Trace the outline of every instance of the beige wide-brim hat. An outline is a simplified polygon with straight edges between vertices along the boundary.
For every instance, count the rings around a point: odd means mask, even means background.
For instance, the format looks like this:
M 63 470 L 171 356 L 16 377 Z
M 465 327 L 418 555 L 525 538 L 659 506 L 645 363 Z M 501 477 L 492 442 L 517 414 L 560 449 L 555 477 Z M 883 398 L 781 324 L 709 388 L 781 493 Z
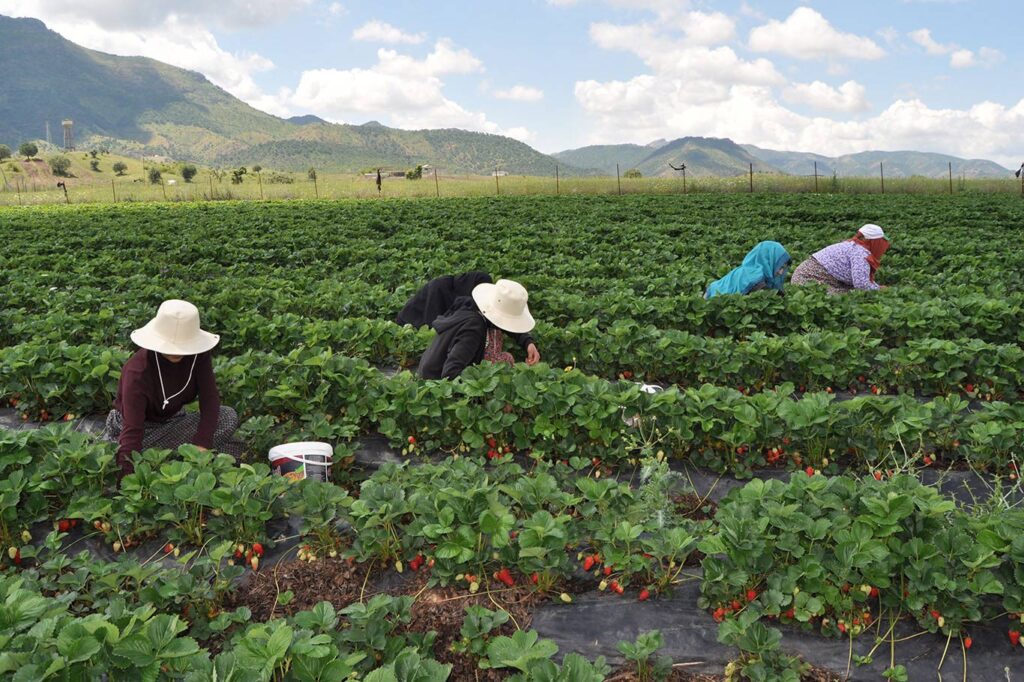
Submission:
M 482 283 L 473 288 L 472 297 L 483 315 L 498 328 L 511 333 L 526 333 L 534 328 L 535 322 L 527 307 L 528 294 L 526 289 L 520 284 L 511 280 L 501 279 L 494 283 Z
M 155 317 L 143 327 L 131 332 L 131 340 L 140 347 L 167 355 L 194 355 L 206 352 L 214 348 L 219 342 L 219 336 L 205 331 L 200 328 L 199 310 L 193 304 L 180 300 L 168 300 L 161 304 Z

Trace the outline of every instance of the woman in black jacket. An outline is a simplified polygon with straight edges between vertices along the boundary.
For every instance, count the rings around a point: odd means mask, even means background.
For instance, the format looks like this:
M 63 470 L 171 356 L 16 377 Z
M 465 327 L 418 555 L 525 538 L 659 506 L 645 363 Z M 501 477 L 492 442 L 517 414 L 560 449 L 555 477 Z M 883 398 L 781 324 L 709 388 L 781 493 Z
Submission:
M 395 320 L 398 325 L 408 324 L 416 328 L 432 324 L 436 318 L 448 312 L 458 298 L 471 296 L 473 289 L 480 283 L 492 283 L 492 277 L 485 271 L 472 271 L 458 275 L 445 275 L 431 280 L 412 296 L 398 314 Z
M 437 332 L 436 337 L 421 359 L 418 370 L 419 375 L 426 379 L 455 378 L 467 367 L 485 360 L 514 364 L 514 358 L 502 349 L 505 332 L 514 335 L 527 353 L 527 365 L 533 365 L 540 361 L 539 353 L 529 333 L 535 324 L 527 306 L 528 293 L 522 285 L 510 280 L 499 280 L 496 284 L 482 283 L 473 288 L 471 297 L 458 298 L 447 312 L 434 320 L 431 325 Z

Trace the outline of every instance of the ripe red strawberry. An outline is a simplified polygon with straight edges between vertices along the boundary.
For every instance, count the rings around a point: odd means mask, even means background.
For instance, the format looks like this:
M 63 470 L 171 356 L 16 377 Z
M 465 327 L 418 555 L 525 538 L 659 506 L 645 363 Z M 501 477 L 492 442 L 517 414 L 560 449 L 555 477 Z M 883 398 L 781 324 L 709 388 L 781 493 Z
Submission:
M 487 458 L 492 460 L 498 457 L 499 453 L 494 449 L 490 449 L 487 454 Z
M 720 607 L 714 611 L 713 616 L 714 620 L 719 623 L 723 621 L 726 613 L 724 608 Z
M 879 481 L 882 479 L 882 475 L 880 471 L 874 471 L 873 474 L 874 478 Z
M 784 613 L 785 617 L 789 619 L 794 619 L 795 617 L 795 610 L 794 608 L 790 608 L 789 610 Z
M 166 543 L 163 549 L 163 550 L 165 554 L 169 554 L 173 552 L 174 551 L 174 547 L 172 543 Z
M 839 622 L 837 626 L 840 631 L 840 632 L 845 633 L 847 629 L 845 623 L 841 622 Z
M 539 574 L 536 572 L 534 572 L 531 577 L 531 582 L 535 585 L 537 585 L 539 581 Z
M 748 602 L 750 602 L 756 599 L 758 595 L 757 591 L 753 589 L 748 589 L 746 593 L 746 598 Z
M 253 544 L 252 549 L 255 554 L 262 557 L 264 553 L 264 549 L 261 543 L 258 542 Z
M 739 600 L 732 600 L 730 604 L 731 608 L 734 612 L 738 612 L 742 609 L 742 605 Z
M 941 613 L 937 610 L 933 609 L 930 612 L 930 614 L 933 618 L 937 620 L 941 617 Z
M 965 391 L 969 393 L 973 393 L 975 389 L 974 385 L 970 383 L 969 383 L 965 385 Z
M 583 561 L 583 569 L 588 572 L 593 568 L 594 564 L 594 560 L 592 556 L 587 556 Z
M 645 588 L 641 590 L 638 596 L 638 601 L 646 601 L 650 596 L 649 590 Z
M 810 466 L 809 466 L 805 469 L 805 473 L 810 477 L 813 477 L 815 472 L 814 468 Z
M 964 648 L 966 649 L 970 649 L 973 643 L 972 637 L 968 636 L 963 640 Z
M 415 444 L 416 442 L 416 438 L 413 436 L 411 434 L 408 438 L 408 443 L 411 444 Z
M 234 558 L 237 560 L 241 559 L 243 555 L 242 556 L 242 552 L 236 549 L 234 553 Z
M 1009 630 L 1008 635 L 1011 643 L 1014 647 L 1019 646 L 1020 640 L 1020 632 L 1015 630 Z
M 876 587 L 872 587 L 869 594 L 870 598 L 874 599 L 879 597 L 879 589 Z
M 70 522 L 66 519 L 62 519 L 58 521 L 58 531 L 62 533 L 70 531 L 71 526 Z
M 495 439 L 492 437 L 487 439 L 487 443 L 489 447 L 493 449 L 497 447 L 497 443 Z
M 930 466 L 933 462 L 932 458 L 930 456 L 926 455 L 923 458 L 923 462 L 926 466 Z

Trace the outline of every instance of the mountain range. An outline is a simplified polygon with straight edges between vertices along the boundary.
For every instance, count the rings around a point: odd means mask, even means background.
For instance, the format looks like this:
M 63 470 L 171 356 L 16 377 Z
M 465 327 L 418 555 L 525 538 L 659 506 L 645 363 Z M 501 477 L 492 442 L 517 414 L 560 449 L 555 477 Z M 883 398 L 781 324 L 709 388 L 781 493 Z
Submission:
M 811 175 L 816 161 L 820 175 L 876 175 L 881 161 L 888 177 L 917 175 L 944 176 L 951 161 L 955 174 L 970 177 L 1005 177 L 1010 171 L 995 163 L 920 152 L 866 152 L 833 158 L 809 153 L 768 150 L 722 138 L 687 137 L 645 145 L 627 144 L 592 146 L 545 155 L 522 142 L 504 136 L 453 129 L 412 131 L 390 128 L 373 121 L 360 125 L 330 123 L 314 115 L 280 118 L 255 109 L 208 81 L 203 75 L 147 58 L 115 56 L 77 46 L 34 19 L 0 17 L 0 70 L 4 74 L 0 91 L 0 141 L 15 149 L 21 141 L 44 138 L 48 122 L 54 143 L 62 142 L 61 120 L 72 119 L 77 148 L 105 147 L 124 154 L 158 155 L 217 167 L 259 164 L 277 170 L 302 171 L 312 167 L 328 171 L 355 171 L 378 167 L 401 169 L 428 163 L 449 173 L 489 174 L 497 169 L 513 174 L 550 175 L 557 164 L 562 175 L 610 174 L 636 168 L 647 177 L 674 176 L 670 165 L 687 164 L 687 173 L 696 176 L 731 176 L 749 172 Z

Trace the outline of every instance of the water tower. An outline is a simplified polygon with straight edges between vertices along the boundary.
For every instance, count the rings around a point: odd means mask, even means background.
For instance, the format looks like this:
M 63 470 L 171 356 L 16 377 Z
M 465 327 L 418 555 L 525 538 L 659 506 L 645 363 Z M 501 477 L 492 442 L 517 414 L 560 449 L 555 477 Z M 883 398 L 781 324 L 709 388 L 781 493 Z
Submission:
M 74 151 L 73 132 L 73 121 L 66 119 L 62 121 L 62 125 L 64 133 L 64 147 L 66 151 Z

